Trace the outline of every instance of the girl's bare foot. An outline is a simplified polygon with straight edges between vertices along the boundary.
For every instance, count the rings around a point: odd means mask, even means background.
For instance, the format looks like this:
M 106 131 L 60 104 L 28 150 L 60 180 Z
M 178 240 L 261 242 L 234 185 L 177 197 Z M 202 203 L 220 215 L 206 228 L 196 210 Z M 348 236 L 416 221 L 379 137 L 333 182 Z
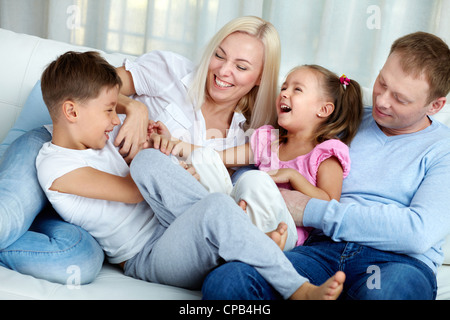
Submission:
M 320 286 L 316 286 L 308 282 L 304 283 L 289 299 L 296 300 L 336 300 L 342 291 L 345 279 L 345 275 L 342 271 L 338 271 L 334 276 L 328 279 L 325 283 Z
M 282 222 L 278 225 L 278 226 L 276 230 L 266 233 L 280 248 L 283 251 L 286 243 L 288 233 L 287 229 L 288 227 L 286 223 Z
M 286 243 L 288 233 L 287 230 L 287 224 L 283 222 L 281 222 L 278 226 L 276 230 L 266 233 L 280 248 L 283 251 Z M 238 203 L 239 207 L 246 213 L 247 213 L 246 208 L 247 210 L 247 203 L 246 201 L 241 199 Z
M 245 200 L 240 200 L 238 204 L 244 211 L 245 212 L 246 212 L 247 204 Z

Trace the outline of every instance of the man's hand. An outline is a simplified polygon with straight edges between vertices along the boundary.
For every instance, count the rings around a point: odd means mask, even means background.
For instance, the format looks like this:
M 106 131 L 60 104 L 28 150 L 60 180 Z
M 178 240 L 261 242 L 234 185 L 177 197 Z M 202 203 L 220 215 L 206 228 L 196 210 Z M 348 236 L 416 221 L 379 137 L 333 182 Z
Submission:
M 294 220 L 296 226 L 303 226 L 303 217 L 305 208 L 308 202 L 311 198 L 295 190 L 280 189 L 281 194 L 285 201 L 286 205 Z

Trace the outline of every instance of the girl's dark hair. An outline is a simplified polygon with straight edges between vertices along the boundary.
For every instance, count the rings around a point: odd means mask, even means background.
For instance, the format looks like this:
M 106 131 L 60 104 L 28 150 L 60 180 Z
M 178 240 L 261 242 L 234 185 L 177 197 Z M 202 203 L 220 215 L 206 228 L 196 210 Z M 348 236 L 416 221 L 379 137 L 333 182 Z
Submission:
M 345 86 L 341 83 L 340 78 L 334 73 L 323 67 L 316 65 L 303 65 L 292 70 L 292 72 L 301 68 L 307 68 L 317 73 L 319 82 L 322 88 L 324 97 L 334 104 L 334 110 L 330 116 L 317 128 L 314 139 L 317 143 L 321 143 L 327 140 L 338 138 L 348 146 L 356 134 L 362 119 L 363 109 L 362 94 L 360 86 L 356 81 L 352 79 L 349 84 Z M 285 136 L 287 132 L 284 128 L 280 128 L 280 137 Z M 284 142 L 282 137 L 280 143 Z

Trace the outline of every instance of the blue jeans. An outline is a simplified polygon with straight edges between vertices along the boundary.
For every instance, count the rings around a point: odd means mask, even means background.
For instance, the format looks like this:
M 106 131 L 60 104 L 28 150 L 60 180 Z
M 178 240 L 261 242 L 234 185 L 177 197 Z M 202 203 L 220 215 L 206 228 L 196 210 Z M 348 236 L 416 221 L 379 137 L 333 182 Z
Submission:
M 334 242 L 325 237 L 312 236 L 304 245 L 295 248 L 285 254 L 299 273 L 309 279 L 312 284 L 319 285 L 323 283 L 336 272 L 341 269 L 346 275 L 346 279 L 340 299 L 359 300 L 432 300 L 436 298 L 437 287 L 436 278 L 431 269 L 419 260 L 403 255 L 381 251 L 349 242 Z M 202 290 L 204 299 L 269 300 L 282 298 L 251 266 L 238 262 L 232 262 L 219 267 L 209 274 L 204 283 Z
M 61 220 L 51 207 L 38 182 L 35 166 L 35 159 L 43 143 L 50 140 L 51 136 L 44 127 L 32 130 L 21 136 L 11 144 L 4 154 L 0 164 L 0 265 L 7 268 L 42 279 L 65 284 L 69 279 L 73 279 L 73 270 L 77 271 L 77 284 L 83 284 L 91 282 L 96 277 L 103 263 L 103 252 L 98 244 L 85 230 Z

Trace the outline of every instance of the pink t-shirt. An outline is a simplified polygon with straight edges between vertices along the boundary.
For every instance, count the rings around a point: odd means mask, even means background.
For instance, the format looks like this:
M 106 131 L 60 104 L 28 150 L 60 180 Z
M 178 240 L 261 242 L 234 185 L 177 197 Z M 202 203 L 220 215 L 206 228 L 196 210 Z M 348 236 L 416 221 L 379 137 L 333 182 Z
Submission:
M 278 150 L 279 146 L 277 142 L 279 138 L 279 131 L 270 125 L 266 125 L 257 129 L 251 137 L 251 147 L 254 154 L 255 165 L 262 171 L 269 171 L 284 168 L 291 168 L 296 170 L 300 173 L 312 184 L 316 187 L 318 168 L 323 161 L 331 157 L 336 157 L 340 162 L 343 169 L 343 178 L 347 177 L 350 169 L 350 159 L 348 146 L 339 140 L 335 139 L 331 139 L 319 144 L 309 153 L 288 161 L 280 161 L 278 154 Z M 296 244 L 301 245 L 307 238 L 309 229 L 298 227 L 299 240 Z M 279 184 L 278 188 L 293 189 L 289 184 Z

